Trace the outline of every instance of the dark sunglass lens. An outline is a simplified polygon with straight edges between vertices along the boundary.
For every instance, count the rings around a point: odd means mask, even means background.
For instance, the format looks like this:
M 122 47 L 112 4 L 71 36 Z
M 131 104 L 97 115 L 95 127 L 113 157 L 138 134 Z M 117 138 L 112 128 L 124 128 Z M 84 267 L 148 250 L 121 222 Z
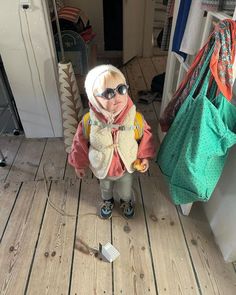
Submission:
M 119 94 L 124 95 L 127 93 L 127 89 L 128 89 L 126 85 L 120 85 L 117 90 Z
M 107 88 L 103 93 L 102 95 L 107 99 L 110 99 L 114 97 L 115 95 L 115 93 L 113 89 L 109 88 Z

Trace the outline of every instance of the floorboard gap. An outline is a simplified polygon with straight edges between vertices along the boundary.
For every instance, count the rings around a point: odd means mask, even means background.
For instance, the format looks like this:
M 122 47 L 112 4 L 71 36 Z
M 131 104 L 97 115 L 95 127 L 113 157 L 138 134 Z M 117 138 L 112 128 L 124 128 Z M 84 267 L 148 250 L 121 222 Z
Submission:
M 48 140 L 49 139 L 46 139 L 44 147 L 41 155 L 39 163 L 37 169 L 35 173 L 34 180 L 36 180 L 40 165 L 45 151 Z
M 30 265 L 30 266 L 27 279 L 25 288 L 24 293 L 25 294 L 27 294 L 27 292 L 29 284 L 31 274 L 33 266 L 33 264 L 37 248 L 39 239 L 40 236 L 43 223 L 45 214 L 46 213 L 46 209 L 48 205 L 48 197 L 47 200 L 46 200 L 42 216 L 40 225 L 37 239 L 34 250 L 32 258 Z M 49 195 L 51 190 L 52 182 L 51 180 L 50 183 L 48 194 Z M 36 192 L 36 187 L 35 190 L 34 195 Z
M 82 180 L 80 180 L 80 183 L 78 197 L 78 201 L 76 213 L 76 217 L 74 233 L 74 237 L 72 253 L 71 264 L 70 275 L 68 291 L 68 295 L 70 295 L 71 291 L 71 286 L 73 270 L 74 258 L 75 247 L 76 241 L 76 235 L 78 223 L 79 215 L 80 199 L 82 184 Z
M 17 192 L 14 202 L 9 215 L 5 226 L 1 237 L 0 238 L 0 243 L 1 243 L 5 233 L 7 227 L 12 213 L 13 211 L 17 200 L 21 189 L 23 184 L 23 183 L 22 181 Z
M 197 272 L 195 268 L 193 260 L 188 244 L 184 229 L 182 221 L 180 217 L 180 213 L 181 215 L 180 211 L 179 213 L 180 209 L 179 211 L 176 205 L 176 210 L 178 215 L 181 227 L 183 234 L 184 239 L 186 244 L 187 249 L 190 259 L 191 264 L 195 278 L 198 288 L 199 292 L 200 295 L 205 295 L 202 292 L 199 280 L 197 274 Z
M 139 187 L 141 195 L 142 205 L 144 213 L 144 216 L 146 228 L 148 240 L 149 250 L 151 258 L 152 269 L 153 273 L 155 287 L 156 293 L 156 295 L 158 295 L 157 279 L 156 278 L 155 269 L 154 264 L 152 251 L 150 237 L 147 221 L 146 212 L 144 204 L 143 195 L 142 189 L 140 181 L 140 178 L 138 178 Z

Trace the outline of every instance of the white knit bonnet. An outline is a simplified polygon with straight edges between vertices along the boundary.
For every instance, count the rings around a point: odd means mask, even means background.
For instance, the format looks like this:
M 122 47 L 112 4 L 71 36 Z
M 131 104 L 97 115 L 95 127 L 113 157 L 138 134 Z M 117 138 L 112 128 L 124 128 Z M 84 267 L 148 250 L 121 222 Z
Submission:
M 113 121 L 113 119 L 110 113 L 102 108 L 97 101 L 93 93 L 94 89 L 94 86 L 96 81 L 99 76 L 108 71 L 109 72 L 114 72 L 118 73 L 122 80 L 124 80 L 124 83 L 126 83 L 126 80 L 122 72 L 118 69 L 112 65 L 108 64 L 109 65 L 101 65 L 97 66 L 88 72 L 88 73 L 85 80 L 85 89 L 89 100 L 92 105 L 97 111 L 101 113 L 107 118 L 108 118 L 108 121 Z

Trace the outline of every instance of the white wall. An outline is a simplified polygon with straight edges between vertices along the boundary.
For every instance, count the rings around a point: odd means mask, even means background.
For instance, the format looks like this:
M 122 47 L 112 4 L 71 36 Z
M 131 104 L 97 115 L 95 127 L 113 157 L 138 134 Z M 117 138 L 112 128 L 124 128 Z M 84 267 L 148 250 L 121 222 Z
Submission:
M 45 1 L 37 0 L 32 0 L 32 9 L 27 11 L 20 10 L 19 4 L 19 0 L 4 1 L 0 0 L 1 7 L 0 12 L 0 46 L 2 59 L 15 100 L 24 130 L 27 137 L 58 137 L 62 136 L 62 124 L 61 119 L 59 97 L 57 85 L 57 69 L 49 24 L 48 16 L 45 12 Z

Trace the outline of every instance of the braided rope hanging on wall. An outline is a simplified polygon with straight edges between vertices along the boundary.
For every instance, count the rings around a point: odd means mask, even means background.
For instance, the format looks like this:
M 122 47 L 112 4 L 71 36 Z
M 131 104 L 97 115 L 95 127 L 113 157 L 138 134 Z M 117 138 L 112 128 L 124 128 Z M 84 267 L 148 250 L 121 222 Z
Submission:
M 68 154 L 70 152 L 73 139 L 75 133 L 79 122 L 81 119 L 83 112 L 83 108 L 81 99 L 77 83 L 71 62 L 67 63 L 58 63 L 59 69 L 59 83 L 61 106 L 62 115 L 63 129 L 65 149 Z

